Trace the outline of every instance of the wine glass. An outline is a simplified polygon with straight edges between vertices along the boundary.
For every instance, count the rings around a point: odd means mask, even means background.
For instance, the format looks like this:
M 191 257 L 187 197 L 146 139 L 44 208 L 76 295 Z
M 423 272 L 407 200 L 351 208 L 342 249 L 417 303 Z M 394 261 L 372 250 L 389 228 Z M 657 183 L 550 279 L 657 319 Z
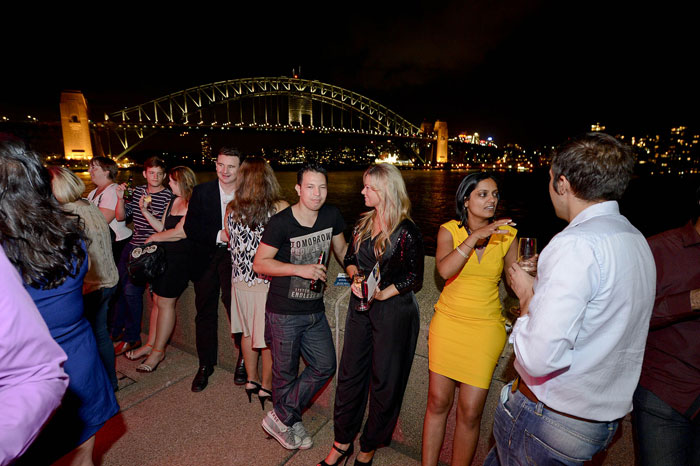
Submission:
M 353 281 L 356 286 L 362 291 L 363 297 L 359 298 L 359 302 L 357 306 L 356 310 L 360 312 L 366 312 L 369 308 L 367 296 L 367 285 L 365 281 L 366 277 L 363 271 L 358 271 L 353 277 Z
M 523 237 L 519 239 L 517 263 L 521 268 L 532 276 L 536 276 L 537 272 L 537 242 L 536 238 Z

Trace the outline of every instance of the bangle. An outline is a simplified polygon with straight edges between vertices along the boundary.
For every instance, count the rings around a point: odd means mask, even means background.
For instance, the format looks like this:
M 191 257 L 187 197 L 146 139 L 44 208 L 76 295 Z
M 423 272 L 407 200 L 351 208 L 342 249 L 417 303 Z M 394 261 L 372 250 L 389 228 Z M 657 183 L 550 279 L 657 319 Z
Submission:
M 466 259 L 468 259 L 469 256 L 460 249 L 459 244 L 455 249 L 460 255 Z

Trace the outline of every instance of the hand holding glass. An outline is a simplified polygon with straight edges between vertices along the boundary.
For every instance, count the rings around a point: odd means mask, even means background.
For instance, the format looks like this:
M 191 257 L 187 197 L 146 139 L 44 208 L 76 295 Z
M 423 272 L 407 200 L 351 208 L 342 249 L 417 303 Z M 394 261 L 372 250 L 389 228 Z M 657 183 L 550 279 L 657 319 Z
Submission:
M 521 268 L 532 276 L 536 276 L 537 272 L 537 242 L 536 238 L 529 238 L 525 237 L 519 239 L 517 263 Z
M 357 311 L 361 312 L 365 312 L 369 309 L 367 293 L 367 284 L 365 280 L 365 274 L 358 271 L 353 277 L 353 282 L 362 295 L 357 306 Z

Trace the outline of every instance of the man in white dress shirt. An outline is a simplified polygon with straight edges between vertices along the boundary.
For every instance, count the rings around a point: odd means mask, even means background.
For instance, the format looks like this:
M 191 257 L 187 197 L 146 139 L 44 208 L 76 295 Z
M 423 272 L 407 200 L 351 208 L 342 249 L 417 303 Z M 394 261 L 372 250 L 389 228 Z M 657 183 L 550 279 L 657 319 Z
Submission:
M 550 171 L 550 195 L 557 216 L 569 222 L 568 226 L 553 238 L 539 257 L 537 278 L 533 279 L 515 263 L 508 272 L 521 304 L 521 313 L 510 338 L 516 354 L 515 367 L 520 377 L 504 387 L 494 420 L 494 436 L 497 442 L 484 464 L 518 464 L 528 458 L 536 464 L 582 464 L 609 444 L 617 428 L 618 420 L 632 410 L 632 396 L 639 378 L 655 292 L 655 263 L 645 238 L 619 211 L 617 200 L 622 196 L 632 175 L 634 160 L 631 150 L 612 137 L 602 133 L 591 133 L 566 143 L 555 152 Z

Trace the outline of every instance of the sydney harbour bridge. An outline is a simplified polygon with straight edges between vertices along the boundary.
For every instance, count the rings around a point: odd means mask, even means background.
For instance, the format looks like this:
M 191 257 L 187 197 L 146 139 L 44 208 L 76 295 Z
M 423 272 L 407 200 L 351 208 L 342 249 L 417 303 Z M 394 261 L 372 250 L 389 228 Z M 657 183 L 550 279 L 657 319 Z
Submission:
M 252 129 L 287 132 L 291 131 L 376 136 L 427 142 L 435 141 L 437 135 L 422 132 L 420 128 L 385 106 L 358 93 L 333 85 L 295 77 L 260 77 L 229 80 L 202 85 L 169 94 L 153 100 L 106 115 L 104 122 L 92 122 L 92 130 L 104 146 L 105 139 L 116 136 L 122 149 L 117 159 L 156 133 L 167 130 L 212 130 L 230 131 Z

